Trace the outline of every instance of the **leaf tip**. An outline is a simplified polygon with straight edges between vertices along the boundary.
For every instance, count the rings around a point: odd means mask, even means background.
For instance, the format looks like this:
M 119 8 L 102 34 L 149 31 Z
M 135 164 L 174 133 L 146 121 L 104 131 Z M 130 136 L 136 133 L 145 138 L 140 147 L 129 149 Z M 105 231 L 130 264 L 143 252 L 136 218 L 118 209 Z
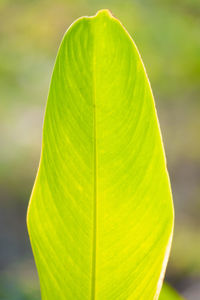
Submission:
M 110 10 L 108 9 L 102 9 L 98 11 L 97 10 L 96 16 L 99 17 L 112 17 L 112 14 Z

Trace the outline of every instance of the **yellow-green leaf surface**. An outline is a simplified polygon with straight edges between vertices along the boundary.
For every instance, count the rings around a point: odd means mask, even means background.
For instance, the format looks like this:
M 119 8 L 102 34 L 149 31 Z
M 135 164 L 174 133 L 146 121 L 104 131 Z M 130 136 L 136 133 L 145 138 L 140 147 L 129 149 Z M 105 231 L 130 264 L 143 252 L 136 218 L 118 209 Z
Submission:
M 185 300 L 180 296 L 178 295 L 176 291 L 167 284 L 164 284 L 161 291 L 159 298 L 159 300 Z
M 142 61 L 134 42 L 118 20 L 106 10 L 102 10 L 93 17 L 83 17 L 74 22 L 65 35 L 60 47 L 53 72 L 48 99 L 44 124 L 41 160 L 28 211 L 28 229 L 39 275 L 43 300 L 91 300 L 158 299 L 170 248 L 173 226 L 173 213 L 172 200 L 163 147 L 151 89 Z

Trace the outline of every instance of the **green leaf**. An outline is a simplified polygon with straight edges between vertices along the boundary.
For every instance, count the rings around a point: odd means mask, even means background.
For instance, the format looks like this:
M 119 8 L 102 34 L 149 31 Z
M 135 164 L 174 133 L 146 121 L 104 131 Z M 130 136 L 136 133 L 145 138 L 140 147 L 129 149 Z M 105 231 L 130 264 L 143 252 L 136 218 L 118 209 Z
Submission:
M 118 20 L 113 17 L 107 10 L 102 10 L 93 17 L 84 17 L 79 19 L 69 28 L 62 41 L 55 64 L 48 99 L 44 124 L 41 160 L 28 211 L 28 229 L 39 275 L 43 300 L 64 300 L 145 299 L 158 299 L 170 249 L 173 227 L 173 206 L 163 147 L 152 94 L 147 76 L 137 48 L 129 35 Z
M 185 300 L 177 294 L 176 291 L 167 284 L 165 283 L 162 288 L 161 291 L 159 298 L 159 300 Z

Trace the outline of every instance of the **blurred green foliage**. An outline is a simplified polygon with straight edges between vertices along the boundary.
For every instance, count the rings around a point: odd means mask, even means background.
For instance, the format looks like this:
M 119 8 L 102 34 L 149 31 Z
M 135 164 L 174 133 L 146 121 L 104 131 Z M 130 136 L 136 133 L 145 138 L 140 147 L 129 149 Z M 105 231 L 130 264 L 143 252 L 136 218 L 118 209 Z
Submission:
M 163 284 L 163 285 L 159 298 L 159 300 L 183 300 L 183 298 L 178 295 L 175 290 L 171 288 L 168 284 Z
M 168 279 L 183 292 L 187 287 L 186 281 L 192 278 L 200 278 L 200 221 L 199 217 L 200 203 L 200 141 L 199 137 L 200 125 L 200 0 L 115 0 L 56 0 L 0 0 L 0 7 L 0 244 L 0 299 L 38 299 L 38 283 L 26 231 L 25 216 L 26 209 L 34 178 L 39 160 L 41 141 L 43 115 L 53 66 L 59 44 L 66 29 L 78 16 L 95 14 L 98 9 L 109 8 L 122 22 L 134 39 L 140 51 L 148 73 L 155 97 L 165 145 L 176 211 L 176 219 L 174 240 L 167 275 Z

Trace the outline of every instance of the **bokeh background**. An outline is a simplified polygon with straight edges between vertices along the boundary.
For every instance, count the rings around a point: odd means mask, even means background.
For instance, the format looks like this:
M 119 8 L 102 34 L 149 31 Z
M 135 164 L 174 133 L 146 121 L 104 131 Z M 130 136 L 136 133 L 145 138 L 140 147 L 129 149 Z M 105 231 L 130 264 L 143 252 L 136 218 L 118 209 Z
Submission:
M 40 152 L 43 117 L 52 70 L 59 45 L 63 35 L 67 28 L 78 16 L 95 14 L 98 9 L 109 8 L 123 23 L 134 39 L 139 49 L 146 67 L 153 89 L 165 146 L 169 171 L 171 179 L 176 215 L 174 240 L 167 272 L 167 280 L 188 300 L 200 300 L 200 138 L 200 0 L 109 0 L 105 1 L 95 0 L 9 0 L 0 0 L 0 300 L 40 300 L 37 275 L 26 229 L 26 211 L 39 160 Z

